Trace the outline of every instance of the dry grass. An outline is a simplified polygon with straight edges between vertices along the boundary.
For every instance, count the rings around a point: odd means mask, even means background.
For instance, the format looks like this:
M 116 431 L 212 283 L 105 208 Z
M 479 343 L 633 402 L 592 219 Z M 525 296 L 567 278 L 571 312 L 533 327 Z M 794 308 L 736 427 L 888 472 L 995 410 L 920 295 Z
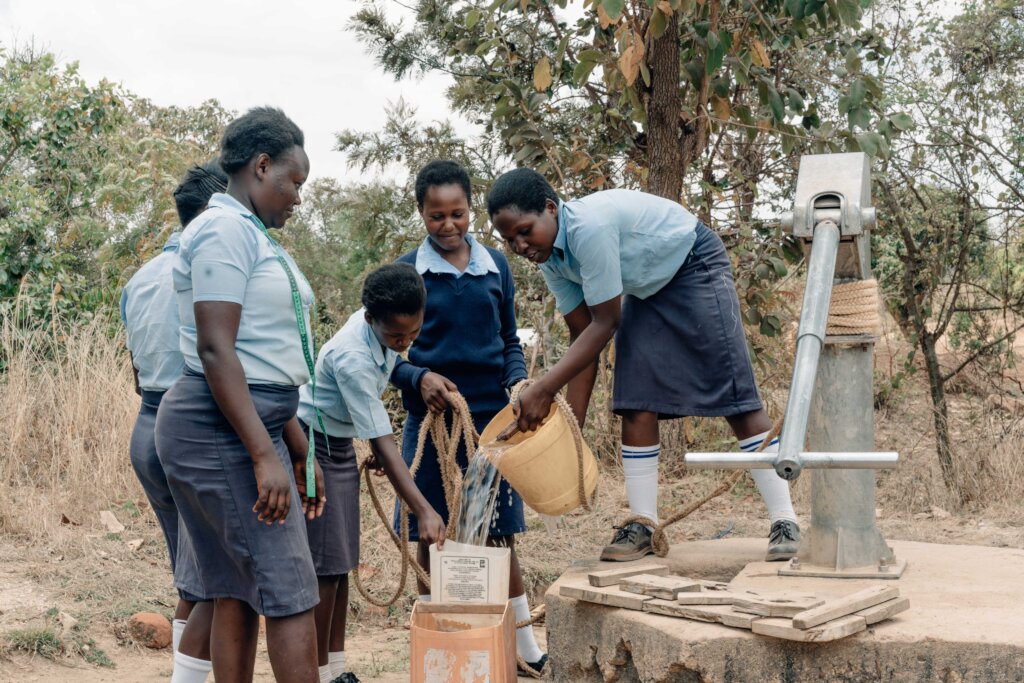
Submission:
M 75 552 L 68 524 L 62 524 L 62 516 L 85 524 L 97 511 L 118 503 L 143 497 L 128 461 L 128 443 L 139 402 L 132 389 L 130 364 L 121 339 L 111 336 L 111 321 L 101 317 L 74 325 L 58 319 L 44 325 L 25 324 L 15 310 L 0 316 L 0 360 L 5 371 L 0 378 L 0 431 L 5 437 L 0 444 L 0 494 L 5 503 L 0 509 L 0 532 L 37 539 L 62 551 Z

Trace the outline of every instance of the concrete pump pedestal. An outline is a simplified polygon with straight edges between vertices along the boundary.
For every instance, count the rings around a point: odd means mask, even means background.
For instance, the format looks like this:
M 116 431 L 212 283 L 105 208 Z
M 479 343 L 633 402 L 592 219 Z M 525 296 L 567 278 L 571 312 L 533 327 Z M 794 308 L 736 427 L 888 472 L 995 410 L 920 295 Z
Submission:
M 647 557 L 641 562 L 666 564 L 675 575 L 730 581 L 734 587 L 764 592 L 796 591 L 841 595 L 878 583 L 898 586 L 901 595 L 910 599 L 910 610 L 852 636 L 829 643 L 795 643 L 724 626 L 577 601 L 559 596 L 560 586 L 587 584 L 587 572 L 623 565 L 586 560 L 575 564 L 547 591 L 547 640 L 553 679 L 560 682 L 795 683 L 799 682 L 984 683 L 1024 682 L 1024 550 L 891 541 L 895 554 L 910 565 L 899 581 L 849 580 L 776 576 L 781 563 L 761 563 L 766 544 L 764 539 L 732 539 L 675 544 L 667 558 Z

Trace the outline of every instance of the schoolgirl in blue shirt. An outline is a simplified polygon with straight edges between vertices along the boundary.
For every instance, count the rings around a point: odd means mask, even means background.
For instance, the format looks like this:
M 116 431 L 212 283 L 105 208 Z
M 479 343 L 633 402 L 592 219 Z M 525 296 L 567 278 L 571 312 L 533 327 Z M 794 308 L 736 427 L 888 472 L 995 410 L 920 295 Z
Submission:
M 421 245 L 398 260 L 413 265 L 423 277 L 428 295 L 423 329 L 408 352 L 408 361 L 398 361 L 391 380 L 402 392 L 403 402 L 409 413 L 403 431 L 403 457 L 408 465 L 414 459 L 418 432 L 428 410 L 439 413 L 449 411 L 448 392 L 458 390 L 466 399 L 478 432 L 508 403 L 508 390 L 527 376 L 524 354 L 517 333 L 514 301 L 515 287 L 505 255 L 478 242 L 468 233 L 471 220 L 471 182 L 467 172 L 453 161 L 432 161 L 419 172 L 415 182 L 416 203 L 428 234 Z M 529 618 L 529 608 L 515 551 L 514 534 L 526 531 L 522 499 L 502 480 L 495 516 L 489 531 L 488 544 L 506 546 L 513 550 L 509 592 L 518 621 Z M 417 487 L 447 522 L 452 511 L 447 509 L 436 450 L 429 439 L 416 478 Z M 547 657 L 538 647 L 531 626 L 517 630 L 517 653 L 536 671 L 542 670 Z M 429 566 L 429 545 L 420 534 L 418 552 L 421 565 Z M 460 467 L 468 466 L 463 445 L 457 455 Z M 410 525 L 411 538 L 418 538 L 415 518 Z M 420 585 L 421 599 L 427 599 L 428 587 Z
M 266 617 L 267 648 L 278 682 L 315 683 L 318 678 L 313 608 L 318 602 L 317 581 L 309 551 L 303 512 L 313 517 L 323 511 L 322 475 L 317 477 L 316 502 L 301 498 L 295 480 L 305 481 L 304 440 L 297 421 L 298 388 L 310 380 L 313 354 L 310 321 L 313 292 L 294 262 L 265 230 L 284 226 L 300 201 L 299 191 L 310 170 L 300 129 L 278 109 L 256 108 L 227 125 L 222 141 L 220 163 L 229 177 L 227 193 L 213 195 L 206 210 L 185 228 L 172 274 L 181 322 L 180 342 L 186 370 L 161 401 L 156 428 L 157 449 L 189 543 L 181 543 L 174 581 L 181 590 L 215 601 L 211 647 L 214 675 L 219 683 L 252 681 L 260 613 Z M 288 453 L 295 453 L 295 472 Z
M 368 439 L 377 466 L 386 473 L 400 497 L 419 520 L 419 537 L 426 543 L 444 544 L 445 524 L 417 488 L 395 442 L 390 418 L 381 397 L 400 353 L 404 353 L 418 336 L 423 323 L 426 294 L 421 276 L 408 264 L 387 264 L 368 274 L 362 290 L 362 308 L 351 315 L 343 327 L 321 348 L 315 366 L 316 392 L 311 383 L 301 387 L 298 414 L 303 432 L 313 425 L 317 459 L 323 471 L 327 498 L 322 517 L 306 521 L 309 543 L 319 584 L 320 602 L 315 611 L 321 683 L 358 683 L 358 678 L 345 668 L 345 633 L 348 604 L 348 573 L 357 566 L 359 555 L 359 476 L 352 438 Z
M 772 426 L 759 397 L 748 352 L 730 262 L 721 239 L 676 202 L 641 192 L 612 189 L 563 203 L 542 175 L 522 167 L 498 177 L 488 196 L 488 212 L 493 225 L 514 252 L 538 264 L 569 329 L 571 344 L 565 356 L 520 396 L 519 425 L 524 431 L 536 428 L 548 413 L 554 395 L 563 387 L 581 425 L 584 421 L 595 379 L 599 352 L 615 336 L 614 411 L 622 417 L 622 459 L 631 512 L 657 521 L 657 464 L 660 451 L 658 420 L 686 416 L 725 416 L 745 451 L 757 450 Z M 767 560 L 792 558 L 799 548 L 799 530 L 787 483 L 772 470 L 752 470 L 752 475 L 768 507 L 771 524 Z M 635 522 L 617 530 L 601 557 L 605 560 L 627 561 L 652 553 L 650 528 Z M 777 450 L 777 440 L 763 450 Z
M 178 512 L 157 455 L 154 434 L 157 411 L 164 394 L 182 374 L 184 362 L 179 346 L 179 318 L 171 274 L 180 239 L 180 232 L 176 231 L 170 237 L 160 253 L 141 267 L 126 284 L 120 300 L 121 317 L 126 329 L 127 347 L 131 356 L 136 389 L 142 400 L 130 442 L 131 463 L 160 526 L 167 544 L 172 570 L 176 566 L 178 543 Z M 179 597 L 172 623 L 172 651 L 175 668 L 189 671 L 183 683 L 202 683 L 210 670 L 209 638 L 212 603 L 197 602 L 195 597 L 183 592 Z M 205 209 L 211 196 L 226 189 L 227 177 L 216 161 L 190 168 L 173 194 L 181 227 L 185 227 L 191 220 Z M 186 623 L 190 618 L 197 624 L 190 631 L 191 639 L 181 640 Z

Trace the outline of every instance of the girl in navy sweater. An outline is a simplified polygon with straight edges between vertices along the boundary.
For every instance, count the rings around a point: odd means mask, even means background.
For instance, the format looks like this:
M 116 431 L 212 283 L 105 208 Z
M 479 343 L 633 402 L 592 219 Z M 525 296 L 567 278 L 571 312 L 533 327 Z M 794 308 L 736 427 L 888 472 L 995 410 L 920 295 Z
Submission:
M 408 352 L 408 361 L 398 360 L 391 380 L 401 391 L 408 414 L 403 433 L 403 456 L 407 465 L 413 462 L 419 429 L 427 412 L 449 412 L 448 393 L 456 390 L 466 398 L 478 432 L 508 403 L 508 390 L 527 376 L 524 356 L 517 332 L 514 304 L 514 281 L 507 261 L 500 251 L 483 246 L 468 234 L 471 218 L 471 182 L 466 170 L 452 161 L 433 161 L 417 174 L 415 189 L 417 205 L 428 234 L 421 245 L 398 260 L 413 264 L 424 280 L 428 294 L 423 328 Z M 489 531 L 488 544 L 512 549 L 509 593 L 519 622 L 530 615 L 512 535 L 526 530 L 521 497 L 502 480 L 496 513 Z M 436 451 L 429 440 L 415 480 L 421 492 L 448 524 L 449 519 Z M 547 657 L 539 648 L 529 626 L 517 630 L 517 654 L 538 672 L 543 669 Z M 418 549 L 420 564 L 429 566 L 428 545 L 420 541 Z M 419 539 L 415 518 L 410 520 L 410 538 Z M 461 448 L 457 457 L 463 469 L 467 466 L 466 454 Z M 428 599 L 429 587 L 420 585 L 421 599 Z

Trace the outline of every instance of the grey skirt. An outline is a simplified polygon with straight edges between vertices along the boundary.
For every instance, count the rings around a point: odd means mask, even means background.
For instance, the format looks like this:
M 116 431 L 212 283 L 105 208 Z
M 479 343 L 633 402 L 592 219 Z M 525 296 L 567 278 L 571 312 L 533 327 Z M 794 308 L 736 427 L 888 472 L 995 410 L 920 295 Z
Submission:
M 356 455 L 351 438 L 333 437 L 315 431 L 315 449 L 317 459 L 322 469 L 327 500 L 321 517 L 306 522 L 309 547 L 317 576 L 336 576 L 349 573 L 357 566 L 359 558 L 360 524 L 359 493 L 359 477 Z M 303 430 L 308 433 L 308 427 L 300 420 Z
M 623 297 L 621 322 L 615 341 L 613 412 L 640 411 L 657 413 L 660 420 L 688 416 L 733 416 L 762 408 L 749 355 L 730 262 L 722 240 L 704 224 L 698 222 L 695 244 L 680 269 L 662 289 L 644 300 L 628 295 Z
M 131 463 L 160 526 L 167 545 L 172 571 L 177 563 L 177 554 L 179 539 L 179 520 L 178 511 L 171 494 L 163 468 L 157 456 L 154 433 L 157 413 L 164 392 L 142 390 L 141 406 L 131 435 L 129 449 Z M 200 598 L 180 590 L 180 598 L 195 602 Z
M 164 396 L 156 419 L 156 448 L 181 519 L 175 582 L 179 589 L 205 599 L 230 598 L 246 602 L 257 612 L 268 617 L 282 617 L 301 613 L 315 606 L 319 600 L 317 581 L 310 556 L 305 525 L 290 460 L 282 436 L 284 424 L 295 415 L 298 399 L 296 388 L 254 384 L 248 387 L 255 407 L 275 445 L 279 456 L 292 481 L 291 490 L 292 502 L 285 524 L 265 525 L 251 509 L 259 496 L 252 461 L 243 444 L 218 407 L 203 376 L 187 371 Z

